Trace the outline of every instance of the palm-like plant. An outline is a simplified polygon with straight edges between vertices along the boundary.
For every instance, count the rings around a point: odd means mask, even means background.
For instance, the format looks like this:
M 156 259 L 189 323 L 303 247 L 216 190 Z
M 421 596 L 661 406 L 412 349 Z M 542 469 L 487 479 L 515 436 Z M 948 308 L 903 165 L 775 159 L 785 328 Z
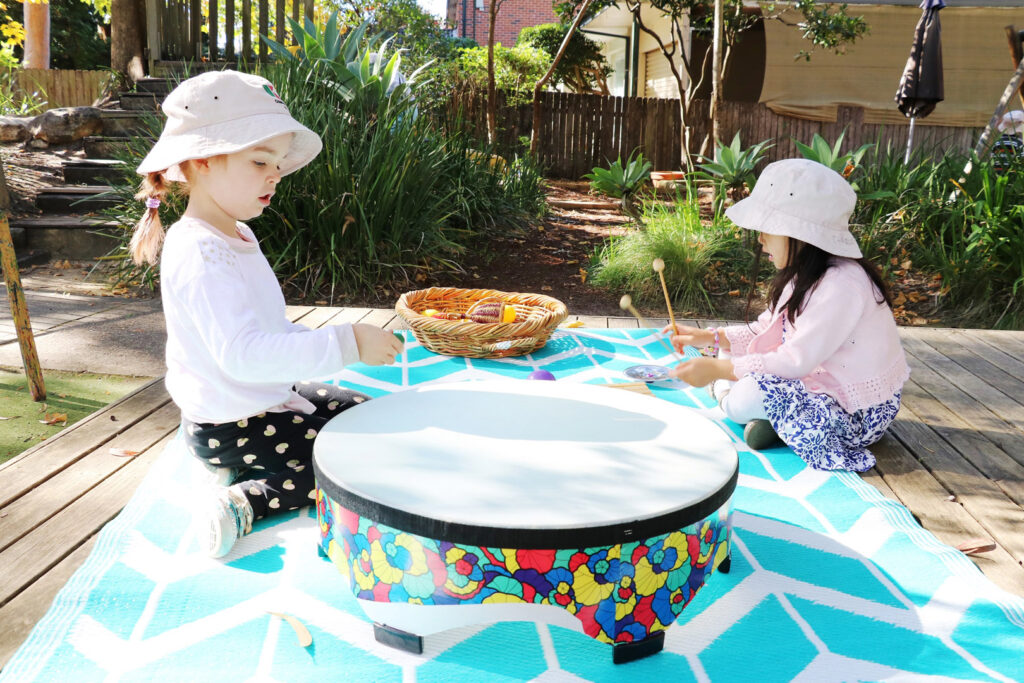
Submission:
M 616 161 L 609 164 L 608 168 L 594 167 L 591 172 L 582 176 L 590 181 L 591 188 L 596 192 L 621 199 L 622 208 L 623 212 L 636 218 L 637 214 L 633 201 L 634 196 L 641 186 L 649 178 L 652 164 L 645 160 L 642 153 L 636 153 L 635 159 L 632 153 L 625 163 L 618 157 Z
M 706 160 L 700 166 L 705 177 L 710 178 L 721 188 L 725 190 L 729 198 L 735 202 L 744 197 L 748 190 L 753 189 L 756 182 L 755 168 L 764 157 L 766 153 L 775 144 L 770 140 L 764 140 L 743 150 L 739 131 L 728 146 L 717 142 L 713 160 Z M 720 196 L 721 192 L 716 192 L 716 197 Z
M 860 146 L 856 151 L 843 153 L 840 152 L 845 135 L 845 131 L 836 138 L 835 144 L 831 146 L 816 132 L 809 146 L 794 139 L 792 140 L 804 158 L 820 163 L 826 166 L 848 178 L 856 169 L 865 153 L 875 145 L 871 143 L 866 143 Z

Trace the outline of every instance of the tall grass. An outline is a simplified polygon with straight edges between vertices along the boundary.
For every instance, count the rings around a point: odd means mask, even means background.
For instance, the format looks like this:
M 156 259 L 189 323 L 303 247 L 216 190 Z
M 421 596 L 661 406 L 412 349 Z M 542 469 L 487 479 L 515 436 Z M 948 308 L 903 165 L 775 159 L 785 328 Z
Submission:
M 726 253 L 734 239 L 733 233 L 719 213 L 706 224 L 702 221 L 696 193 L 692 192 L 686 197 L 679 195 L 674 205 L 652 202 L 645 205 L 642 220 L 645 228 L 612 238 L 592 257 L 591 280 L 594 284 L 630 294 L 637 303 L 657 304 L 664 300 L 659 280 L 652 268 L 654 258 L 661 258 L 665 264 L 664 275 L 673 307 L 681 311 L 714 310 L 706 284 L 712 262 Z

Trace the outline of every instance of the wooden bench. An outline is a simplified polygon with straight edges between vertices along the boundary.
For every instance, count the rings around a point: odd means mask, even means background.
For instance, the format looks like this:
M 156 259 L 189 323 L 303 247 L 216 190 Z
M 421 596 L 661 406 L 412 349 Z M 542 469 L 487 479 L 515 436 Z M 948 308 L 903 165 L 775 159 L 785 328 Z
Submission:
M 978 539 L 995 542 L 996 548 L 971 558 L 999 586 L 1024 597 L 1024 392 L 1024 333 L 912 328 L 901 330 L 914 375 L 904 391 L 904 405 L 888 436 L 872 448 L 879 465 L 863 477 L 887 496 L 906 505 L 927 530 L 952 547 Z M 179 414 L 159 378 L 0 466 L 0 568 L 0 666 L 7 661 L 46 611 L 57 591 L 86 559 L 101 528 L 125 506 L 149 467 L 178 428 Z M 361 308 L 289 307 L 289 317 L 311 327 L 340 322 L 364 322 L 395 330 L 403 326 L 391 310 Z M 637 328 L 633 318 L 574 316 L 591 328 Z M 110 454 L 112 447 L 140 452 L 130 458 Z M 703 325 L 720 323 L 712 321 L 679 321 Z M 663 325 L 665 320 L 649 320 L 652 325 Z

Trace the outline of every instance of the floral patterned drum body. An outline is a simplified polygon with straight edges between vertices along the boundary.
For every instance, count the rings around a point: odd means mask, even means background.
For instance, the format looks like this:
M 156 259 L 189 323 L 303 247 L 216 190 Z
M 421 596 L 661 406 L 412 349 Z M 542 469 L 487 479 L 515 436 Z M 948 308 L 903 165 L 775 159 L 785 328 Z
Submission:
M 592 385 L 508 380 L 427 385 L 375 399 L 338 415 L 319 433 L 314 450 L 321 552 L 336 564 L 375 626 L 378 641 L 421 652 L 422 636 L 464 624 L 509 620 L 537 620 L 578 628 L 594 638 L 615 645 L 614 661 L 626 661 L 660 651 L 665 631 L 715 569 L 729 570 L 730 499 L 738 477 L 738 459 L 730 438 L 718 426 L 695 411 L 656 398 Z

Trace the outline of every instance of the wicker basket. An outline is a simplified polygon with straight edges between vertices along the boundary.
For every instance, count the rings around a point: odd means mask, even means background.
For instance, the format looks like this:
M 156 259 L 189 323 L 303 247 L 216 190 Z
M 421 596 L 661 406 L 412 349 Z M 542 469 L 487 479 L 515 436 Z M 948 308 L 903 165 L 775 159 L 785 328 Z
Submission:
M 552 332 L 568 315 L 567 307 L 559 300 L 547 296 L 525 293 L 511 293 L 482 289 L 435 288 L 405 292 L 397 302 L 395 310 L 411 329 L 419 342 L 428 349 L 438 354 L 476 358 L 493 358 L 522 355 L 533 352 L 545 345 Z M 423 315 L 422 311 L 432 309 L 447 313 L 464 314 L 476 301 L 497 298 L 514 307 L 517 321 L 509 323 L 480 323 L 468 320 L 444 320 Z

